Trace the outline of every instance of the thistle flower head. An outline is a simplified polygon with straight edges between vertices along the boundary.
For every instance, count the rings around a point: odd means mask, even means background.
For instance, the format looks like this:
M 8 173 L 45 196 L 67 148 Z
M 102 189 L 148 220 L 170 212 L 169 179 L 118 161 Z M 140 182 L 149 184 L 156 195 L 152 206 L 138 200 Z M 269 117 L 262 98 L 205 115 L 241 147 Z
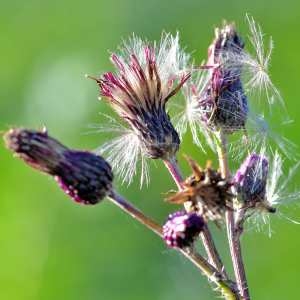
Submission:
M 257 204 L 265 202 L 266 192 L 266 188 L 269 169 L 269 163 L 267 158 L 262 155 L 254 154 L 249 155 L 237 171 L 233 179 L 233 182 L 238 194 L 243 202 L 248 206 L 253 207 Z
M 95 204 L 102 200 L 112 188 L 112 182 L 113 176 L 109 164 L 101 157 L 90 152 L 73 150 L 66 147 L 55 139 L 49 136 L 46 131 L 38 131 L 23 129 L 10 129 L 4 136 L 7 147 L 18 157 L 24 160 L 26 163 L 42 172 L 52 175 L 66 193 L 77 202 L 85 204 Z
M 163 227 L 163 237 L 169 247 L 178 248 L 182 248 L 191 246 L 202 230 L 204 226 L 204 221 L 202 217 L 195 213 L 187 213 L 183 211 L 179 211 L 172 214 L 170 214 L 167 221 Z
M 186 124 L 190 124 L 194 142 L 201 147 L 203 147 L 199 140 L 197 133 L 202 133 L 210 147 L 214 148 L 212 140 L 209 132 L 221 129 L 228 134 L 244 128 L 247 120 L 248 112 L 248 101 L 244 91 L 241 79 L 241 74 L 242 70 L 241 66 L 228 66 L 224 54 L 228 51 L 235 53 L 239 53 L 243 50 L 244 44 L 240 37 L 237 33 L 234 25 L 225 23 L 223 27 L 215 29 L 215 37 L 208 50 L 208 58 L 206 63 L 198 73 L 192 80 L 187 83 L 183 89 L 186 101 L 186 106 L 185 113 L 181 116 L 178 128 L 181 133 L 186 131 Z
M 127 122 L 138 137 L 140 141 L 143 152 L 146 156 L 155 159 L 159 158 L 166 159 L 173 157 L 179 148 L 180 141 L 177 133 L 170 121 L 170 119 L 166 111 L 166 104 L 169 99 L 176 94 L 184 83 L 191 76 L 185 70 L 186 55 L 179 49 L 179 39 L 178 34 L 175 38 L 168 34 L 162 37 L 160 45 L 152 44 L 144 41 L 134 36 L 128 43 L 124 43 L 124 48 L 121 55 L 112 54 L 111 59 L 117 70 L 115 74 L 110 72 L 105 74 L 100 78 L 96 80 L 100 88 L 101 95 L 105 97 L 119 116 Z
M 220 128 L 221 128 L 228 133 L 244 128 L 246 122 L 248 110 L 248 103 L 241 80 L 241 67 L 239 66 L 234 67 L 234 68 L 227 66 L 223 53 L 227 53 L 229 51 L 233 53 L 239 53 L 243 51 L 244 45 L 233 24 L 225 24 L 221 29 L 217 28 L 215 31 L 215 38 L 209 48 L 207 66 L 211 67 L 209 84 L 207 86 L 204 92 L 199 98 L 199 105 L 203 112 L 201 121 L 214 130 Z

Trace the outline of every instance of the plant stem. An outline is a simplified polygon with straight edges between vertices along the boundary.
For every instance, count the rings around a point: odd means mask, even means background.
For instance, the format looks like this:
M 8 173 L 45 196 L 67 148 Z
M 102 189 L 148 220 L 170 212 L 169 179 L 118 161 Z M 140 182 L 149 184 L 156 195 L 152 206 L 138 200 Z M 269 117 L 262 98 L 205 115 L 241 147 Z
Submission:
M 220 273 L 222 273 L 225 278 L 228 278 L 223 264 L 214 242 L 211 234 L 207 225 L 205 225 L 203 230 L 200 235 L 202 242 L 208 257 L 209 263 L 213 265 Z M 182 186 L 183 178 L 181 172 L 177 163 L 175 159 L 171 160 L 164 160 L 165 165 L 169 171 L 177 186 L 179 190 L 183 190 L 183 184 Z
M 240 294 L 243 300 L 250 300 L 250 297 L 246 275 L 242 255 L 240 240 L 240 234 L 236 229 L 235 231 L 234 212 L 231 210 L 227 210 L 226 215 L 227 236 L 228 238 L 230 251 L 236 280 Z M 227 141 L 225 133 L 220 129 L 219 136 L 219 143 L 217 147 L 220 169 L 222 175 L 224 179 L 230 179 L 230 171 L 228 162 Z
M 210 264 L 200 255 L 196 253 L 189 248 L 185 249 L 178 249 L 180 253 L 184 255 L 188 259 L 211 281 L 216 284 L 224 296 L 228 300 L 239 300 L 238 296 L 235 290 L 235 285 L 228 280 L 224 280 L 222 275 Z M 158 235 L 163 239 L 162 227 L 135 207 L 129 202 L 125 198 L 113 191 L 112 191 L 108 197 L 109 200 L 135 219 Z
M 144 225 L 149 229 L 161 237 L 163 237 L 162 232 L 162 227 L 153 220 L 147 216 L 129 202 L 123 197 L 115 192 L 113 191 L 108 197 L 109 200 L 120 208 L 125 212 L 138 221 Z
M 177 163 L 175 159 L 165 160 L 163 161 L 166 167 L 174 180 L 179 190 L 182 190 L 183 188 L 183 184 L 182 186 L 183 180 L 183 178 L 181 172 Z
M 202 232 L 200 234 L 201 239 L 206 252 L 208 256 L 209 263 L 213 265 L 219 272 L 223 274 L 224 278 L 228 278 L 225 268 L 222 262 L 217 249 L 214 242 L 211 234 L 207 225 L 205 225 Z

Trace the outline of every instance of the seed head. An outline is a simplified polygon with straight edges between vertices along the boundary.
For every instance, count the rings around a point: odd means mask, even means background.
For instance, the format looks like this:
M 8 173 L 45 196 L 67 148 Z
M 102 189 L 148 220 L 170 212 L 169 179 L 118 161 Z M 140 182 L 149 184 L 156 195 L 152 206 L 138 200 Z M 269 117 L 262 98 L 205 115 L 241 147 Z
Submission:
M 182 183 L 183 189 L 167 199 L 170 202 L 176 204 L 181 204 L 185 203 L 185 207 L 189 207 L 190 211 L 196 211 L 203 216 L 206 221 L 210 220 L 215 221 L 222 219 L 226 210 L 232 209 L 231 200 L 232 195 L 230 191 L 231 184 L 224 180 L 221 175 L 217 170 L 213 170 L 208 162 L 207 166 L 203 171 L 201 168 L 196 162 L 189 158 L 188 161 L 194 173 Z
M 100 88 L 101 95 L 105 97 L 116 112 L 122 118 L 129 124 L 134 133 L 138 136 L 143 152 L 147 157 L 155 159 L 159 158 L 166 159 L 174 156 L 179 148 L 180 140 L 176 131 L 174 128 L 166 111 L 166 102 L 179 91 L 181 87 L 189 77 L 189 73 L 183 71 L 183 67 L 186 57 L 179 48 L 178 34 L 175 38 L 168 34 L 163 37 L 159 46 L 141 40 L 141 39 L 134 37 L 128 43 L 124 43 L 124 48 L 121 55 L 112 54 L 111 59 L 117 70 L 115 74 L 110 72 L 106 73 L 96 80 Z
M 230 52 L 233 53 L 239 53 L 243 51 L 244 45 L 233 24 L 225 24 L 221 29 L 217 28 L 215 31 L 215 38 L 208 50 L 208 67 L 211 67 L 210 76 L 207 87 L 199 98 L 199 106 L 202 112 L 202 121 L 213 130 L 221 128 L 229 134 L 244 127 L 247 119 L 248 107 L 248 102 L 243 87 L 241 79 L 241 64 L 233 67 L 227 65 L 224 53 Z
M 195 213 L 188 213 L 181 211 L 180 211 L 170 214 L 167 221 L 163 227 L 163 235 L 164 239 L 169 247 L 178 248 L 182 248 L 191 246 L 202 230 L 205 223 L 202 217 Z
M 109 164 L 101 157 L 87 151 L 79 151 L 70 149 L 63 145 L 55 139 L 49 136 L 46 131 L 38 131 L 23 129 L 10 129 L 4 136 L 6 146 L 18 157 L 22 159 L 29 165 L 42 172 L 52 175 L 66 193 L 77 202 L 85 204 L 95 204 L 102 200 L 112 188 L 112 182 L 113 176 Z

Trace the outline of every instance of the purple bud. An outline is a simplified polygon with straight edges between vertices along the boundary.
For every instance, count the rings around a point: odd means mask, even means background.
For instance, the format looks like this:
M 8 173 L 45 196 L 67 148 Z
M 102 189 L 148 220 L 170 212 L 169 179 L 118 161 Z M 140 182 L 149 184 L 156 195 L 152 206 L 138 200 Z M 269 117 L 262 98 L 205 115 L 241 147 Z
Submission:
M 244 202 L 255 205 L 258 202 L 263 202 L 265 198 L 266 192 L 266 188 L 269 165 L 268 160 L 265 156 L 254 154 L 249 155 L 237 171 L 233 179 L 234 186 L 235 186 L 238 193 L 241 197 Z
M 208 51 L 208 60 L 207 64 L 211 66 L 211 77 L 208 86 L 200 98 L 199 103 L 202 113 L 202 121 L 209 127 L 214 130 L 221 128 L 228 133 L 244 128 L 247 119 L 248 109 L 248 102 L 243 87 L 241 79 L 241 65 L 233 66 L 226 61 L 226 57 L 236 55 L 243 51 L 244 44 L 232 24 L 227 24 L 221 29 L 216 28 L 215 38 Z
M 191 246 L 194 241 L 202 230 L 205 223 L 204 222 L 203 218 L 195 213 L 187 213 L 183 211 L 179 211 L 172 214 L 170 214 L 167 221 L 163 227 L 163 235 L 164 239 L 169 247 L 178 248 L 182 248 Z
M 69 149 L 54 139 L 48 136 L 47 131 L 37 131 L 22 129 L 10 129 L 4 136 L 7 147 L 28 164 L 39 171 L 52 175 L 66 193 L 77 202 L 85 204 L 95 204 L 102 200 L 112 188 L 112 183 L 113 175 L 110 166 L 103 158 L 87 151 L 79 151 Z

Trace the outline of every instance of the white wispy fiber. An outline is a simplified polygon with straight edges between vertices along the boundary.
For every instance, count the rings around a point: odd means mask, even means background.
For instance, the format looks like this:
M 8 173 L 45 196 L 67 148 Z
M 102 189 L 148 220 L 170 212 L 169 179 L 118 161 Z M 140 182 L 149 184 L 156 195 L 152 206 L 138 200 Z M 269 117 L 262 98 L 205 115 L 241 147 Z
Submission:
M 240 138 L 236 141 L 232 142 L 229 150 L 230 156 L 234 158 L 234 160 L 238 160 L 245 156 L 247 153 L 258 152 L 264 148 L 267 155 L 274 155 L 276 151 L 287 158 L 291 160 L 298 160 L 299 156 L 297 153 L 297 145 L 284 136 L 274 130 L 266 120 L 264 114 L 254 114 L 251 110 L 248 114 L 248 118 L 246 126 L 243 135 L 242 142 Z M 284 127 L 289 124 L 281 123 L 277 126 L 282 131 Z
M 264 35 L 260 25 L 250 16 L 246 14 L 246 19 L 249 29 L 249 33 L 248 37 L 250 42 L 251 47 L 250 51 L 246 50 L 240 51 L 225 51 L 223 54 L 223 63 L 229 67 L 233 68 L 242 67 L 242 73 L 245 80 L 245 89 L 250 95 L 257 92 L 260 99 L 264 95 L 270 105 L 274 104 L 278 100 L 284 108 L 284 101 L 279 91 L 273 83 L 270 77 L 269 71 L 271 56 L 274 46 L 272 37 L 270 37 L 266 47 L 264 40 Z
M 271 162 L 270 161 L 270 166 L 269 175 L 267 180 L 266 191 L 266 195 L 264 200 L 256 209 L 252 215 L 251 219 L 257 228 L 259 230 L 263 230 L 267 224 L 269 237 L 272 232 L 270 224 L 270 219 L 271 215 L 268 209 L 271 208 L 275 208 L 276 210 L 275 214 L 292 222 L 296 224 L 300 224 L 299 222 L 287 216 L 280 211 L 280 208 L 294 202 L 300 198 L 300 190 L 295 189 L 291 191 L 291 186 L 290 188 L 291 181 L 294 177 L 297 171 L 299 171 L 300 162 L 296 163 L 289 171 L 287 175 L 283 168 L 283 162 L 282 158 L 278 152 L 275 153 Z M 265 152 L 265 149 L 261 150 Z
M 181 72 L 185 71 L 186 66 L 189 59 L 189 55 L 183 51 L 180 45 L 179 33 L 177 32 L 175 36 L 167 32 L 163 32 L 160 41 L 157 43 L 156 41 L 152 43 L 142 39 L 134 35 L 126 41 L 125 39 L 123 42 L 123 46 L 120 47 L 120 57 L 122 57 L 124 62 L 128 63 L 128 59 L 130 58 L 132 54 L 136 55 L 138 60 L 143 68 L 148 68 L 148 63 L 147 58 L 145 55 L 145 47 L 150 47 L 153 49 L 155 56 L 155 61 L 157 65 L 158 69 L 159 75 L 162 81 L 166 82 L 171 78 L 175 76 L 177 77 Z
M 186 68 L 188 56 L 181 48 L 179 42 L 179 36 L 178 32 L 175 37 L 168 33 L 163 33 L 160 42 L 151 43 L 134 35 L 127 41 L 123 41 L 123 46 L 120 47 L 119 55 L 112 54 L 111 60 L 115 65 L 118 70 L 121 79 L 120 83 L 131 87 L 137 97 L 134 100 L 117 85 L 110 89 L 110 97 L 114 99 L 111 103 L 112 106 L 120 116 L 126 116 L 133 113 L 128 109 L 128 104 L 147 109 L 147 100 L 152 105 L 158 108 L 166 102 L 175 85 L 183 79 L 187 75 Z M 146 79 L 141 78 L 141 71 Z M 149 71 L 149 63 L 153 69 Z M 129 84 L 121 82 L 125 79 Z M 145 89 L 148 84 L 147 92 Z M 135 64 L 140 66 L 133 66 Z M 145 86 L 145 80 L 147 83 Z
M 291 192 L 289 190 L 289 185 L 292 179 L 295 175 L 298 170 L 299 170 L 300 162 L 296 163 L 289 171 L 287 175 L 283 170 L 283 161 L 280 155 L 276 151 L 271 165 L 270 174 L 267 183 L 266 198 L 266 202 L 271 206 L 277 206 L 283 204 L 287 204 L 296 200 L 300 198 L 300 191 L 298 190 Z
M 112 134 L 113 138 L 106 142 L 95 150 L 96 153 L 104 156 L 111 166 L 116 176 L 121 180 L 122 184 L 130 184 L 135 176 L 138 172 L 138 165 L 140 165 L 140 185 L 149 184 L 149 167 L 147 158 L 143 154 L 143 150 L 138 135 L 130 128 L 128 128 L 112 117 L 101 113 L 100 115 L 106 120 L 101 124 L 96 124 L 90 125 L 91 132 L 96 133 L 101 133 Z
M 205 152 L 205 144 L 209 145 L 211 149 L 214 149 L 214 145 L 213 140 L 208 129 L 206 125 L 201 122 L 202 114 L 206 112 L 199 105 L 199 100 L 207 87 L 210 79 L 210 75 L 208 74 L 207 70 L 200 70 L 195 71 L 192 77 L 192 80 L 189 81 L 183 86 L 182 91 L 184 97 L 184 102 L 183 106 L 176 106 L 179 108 L 179 112 L 173 117 L 173 123 L 176 129 L 179 134 L 182 140 L 189 127 L 191 132 L 194 143 L 198 146 Z M 212 111 L 207 111 L 208 113 Z

